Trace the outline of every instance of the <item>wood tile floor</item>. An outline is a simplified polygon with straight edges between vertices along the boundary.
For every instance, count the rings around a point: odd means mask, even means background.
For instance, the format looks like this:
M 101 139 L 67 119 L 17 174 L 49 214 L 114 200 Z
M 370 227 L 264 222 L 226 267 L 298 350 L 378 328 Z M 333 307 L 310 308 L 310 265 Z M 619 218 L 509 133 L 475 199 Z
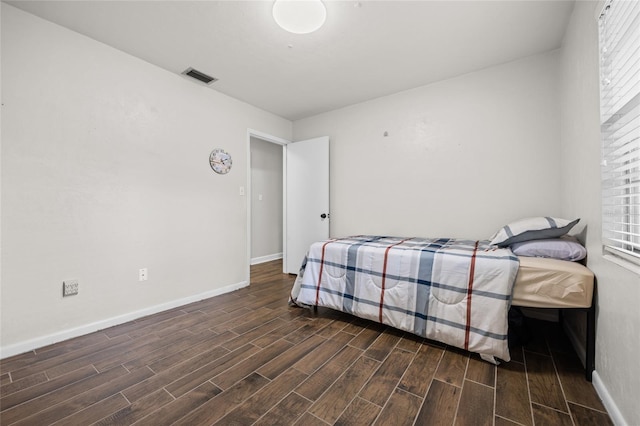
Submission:
M 0 425 L 176 424 L 181 425 L 219 424 L 224 425 L 370 425 L 605 425 L 611 423 L 591 384 L 585 381 L 579 360 L 555 323 L 534 322 L 535 339 L 524 348 L 512 350 L 513 361 L 496 368 L 473 355 L 369 322 L 321 308 L 317 313 L 287 306 L 287 297 L 294 277 L 282 274 L 280 261 L 254 266 L 250 287 L 3 360 L 0 364 Z

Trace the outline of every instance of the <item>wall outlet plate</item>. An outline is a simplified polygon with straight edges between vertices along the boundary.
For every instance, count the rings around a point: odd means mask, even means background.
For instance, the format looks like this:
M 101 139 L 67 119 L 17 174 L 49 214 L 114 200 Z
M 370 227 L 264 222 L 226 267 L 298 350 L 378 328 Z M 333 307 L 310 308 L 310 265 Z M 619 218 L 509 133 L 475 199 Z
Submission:
M 78 280 L 65 280 L 67 281 L 63 281 L 63 297 L 71 296 L 73 295 L 77 295 L 79 291 L 79 285 Z

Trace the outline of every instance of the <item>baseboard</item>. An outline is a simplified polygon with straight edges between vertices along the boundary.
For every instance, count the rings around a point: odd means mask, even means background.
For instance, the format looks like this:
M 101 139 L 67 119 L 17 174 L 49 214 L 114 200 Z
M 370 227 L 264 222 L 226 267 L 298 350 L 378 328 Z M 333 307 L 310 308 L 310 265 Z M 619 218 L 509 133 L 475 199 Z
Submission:
M 584 367 L 586 364 L 586 351 L 585 342 L 577 336 L 577 335 L 571 327 L 569 327 L 568 322 L 565 321 L 563 324 L 563 328 L 582 363 Z
M 614 425 L 619 426 L 627 426 L 628 424 L 625 420 L 610 394 L 609 394 L 608 390 L 595 370 L 592 377 L 592 383 L 597 393 L 601 399 Z
M 592 376 L 592 384 L 603 403 L 611 419 L 616 426 L 627 426 L 627 424 L 618 408 L 598 374 L 594 369 Z M 586 351 L 585 342 L 579 338 L 572 328 L 565 321 L 563 328 L 574 348 L 584 367 L 586 364 Z
M 136 311 L 99 321 L 32 339 L 2 347 L 0 347 L 0 359 L 20 354 L 55 343 L 84 335 L 118 325 L 147 316 L 209 298 L 240 289 L 249 285 L 248 281 L 241 282 L 184 298 L 175 300 Z
M 254 265 L 263 263 L 275 260 L 282 259 L 283 257 L 283 252 L 279 253 L 254 258 L 253 257 L 250 261 L 250 265 Z

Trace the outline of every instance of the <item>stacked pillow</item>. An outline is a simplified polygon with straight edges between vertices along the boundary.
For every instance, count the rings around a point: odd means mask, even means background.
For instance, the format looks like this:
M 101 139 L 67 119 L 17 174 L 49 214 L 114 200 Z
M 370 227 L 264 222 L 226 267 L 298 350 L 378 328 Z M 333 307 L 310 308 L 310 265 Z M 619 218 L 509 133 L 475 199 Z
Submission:
M 575 238 L 566 235 L 573 226 L 578 223 L 580 219 L 571 220 L 549 217 L 534 217 L 517 221 L 509 224 L 500 229 L 491 239 L 491 244 L 501 247 L 510 247 L 517 256 L 544 257 L 572 261 L 577 261 L 586 257 L 586 250 Z

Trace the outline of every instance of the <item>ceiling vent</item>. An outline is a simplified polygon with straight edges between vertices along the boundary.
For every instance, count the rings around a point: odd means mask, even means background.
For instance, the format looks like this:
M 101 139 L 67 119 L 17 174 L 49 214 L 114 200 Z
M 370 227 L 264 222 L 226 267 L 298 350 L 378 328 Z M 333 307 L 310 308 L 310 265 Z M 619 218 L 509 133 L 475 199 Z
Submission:
M 218 79 L 210 76 L 206 74 L 189 67 L 189 68 L 182 72 L 182 74 L 188 76 L 201 82 L 205 84 L 210 84 L 218 80 Z

